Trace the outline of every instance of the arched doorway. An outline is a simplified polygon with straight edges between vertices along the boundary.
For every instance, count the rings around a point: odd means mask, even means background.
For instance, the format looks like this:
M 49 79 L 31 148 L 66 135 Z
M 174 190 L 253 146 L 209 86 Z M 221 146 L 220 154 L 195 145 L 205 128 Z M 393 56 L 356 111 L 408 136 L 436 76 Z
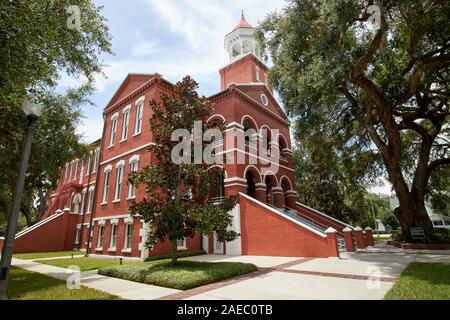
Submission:
M 216 202 L 223 201 L 223 199 L 225 195 L 225 189 L 224 185 L 225 173 L 224 169 L 219 167 L 214 167 L 212 168 L 211 169 L 211 173 L 213 180 L 214 185 L 212 187 L 209 196 L 211 202 Z
M 247 182 L 247 195 L 249 195 L 251 197 L 256 198 L 256 178 L 254 174 L 251 170 L 248 170 L 245 178 Z
M 277 186 L 277 184 L 275 176 L 271 175 L 266 175 L 264 181 L 264 182 L 266 186 L 266 203 L 270 205 L 274 205 L 274 201 L 273 188 Z
M 292 209 L 294 208 L 290 208 L 291 205 L 289 200 L 288 191 L 290 191 L 292 190 L 292 186 L 290 181 L 289 180 L 286 176 L 282 176 L 280 184 L 283 191 L 284 203 L 285 207 Z

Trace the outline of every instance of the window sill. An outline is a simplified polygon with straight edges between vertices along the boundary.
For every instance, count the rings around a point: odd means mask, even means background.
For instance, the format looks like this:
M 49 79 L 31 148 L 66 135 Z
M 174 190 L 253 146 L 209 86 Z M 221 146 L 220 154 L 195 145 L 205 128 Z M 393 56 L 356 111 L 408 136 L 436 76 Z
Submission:
M 120 199 L 115 199 L 111 202 L 113 203 L 117 203 L 120 202 Z
M 74 244 L 79 244 L 79 241 L 75 241 Z
M 134 133 L 132 136 L 134 137 L 141 134 L 141 132 L 136 132 L 138 133 Z
M 127 141 L 127 138 L 123 139 L 122 138 L 119 142 L 119 143 L 123 143 L 123 142 Z
M 99 204 L 103 206 L 106 205 L 107 203 L 108 202 L 103 202 Z
M 133 197 L 127 197 L 126 200 L 132 200 L 136 199 L 136 196 L 131 196 Z
M 116 252 L 116 247 L 111 247 L 113 248 L 109 248 L 108 251 L 109 252 Z
M 177 250 L 187 250 L 187 247 L 185 246 L 181 246 L 183 247 L 177 247 Z
M 121 252 L 124 253 L 131 253 L 131 248 L 125 248 L 127 249 L 122 249 Z
M 108 148 L 110 148 L 114 147 L 114 143 L 113 145 L 109 145 Z
M 97 251 L 103 251 L 103 248 L 102 247 L 98 247 L 94 250 Z

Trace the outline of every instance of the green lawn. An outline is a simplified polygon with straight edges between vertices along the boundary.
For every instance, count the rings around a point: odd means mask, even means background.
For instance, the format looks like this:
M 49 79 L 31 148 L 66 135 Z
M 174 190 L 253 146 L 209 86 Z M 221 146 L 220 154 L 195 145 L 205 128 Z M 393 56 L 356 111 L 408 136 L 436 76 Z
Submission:
M 390 234 L 384 234 L 378 235 L 374 234 L 373 237 L 374 237 L 374 241 L 382 241 L 389 240 L 391 236 Z
M 35 262 L 45 264 L 52 265 L 58 267 L 66 268 L 72 265 L 75 265 L 79 267 L 81 271 L 85 271 L 98 269 L 102 267 L 113 266 L 120 266 L 120 262 L 119 259 L 92 258 L 86 257 L 80 257 L 76 258 L 71 259 L 69 258 L 46 260 L 35 260 Z M 124 260 L 122 265 L 127 265 L 137 263 L 135 262 L 129 262 Z
M 215 282 L 227 278 L 256 271 L 257 269 L 255 265 L 247 263 L 221 262 L 199 262 L 183 260 L 178 261 L 178 266 L 171 266 L 170 260 L 161 260 L 157 261 L 153 261 L 133 263 L 122 266 L 110 266 L 99 269 L 99 274 L 149 284 L 171 288 L 184 290 Z
M 55 257 L 71 256 L 72 253 L 74 256 L 78 255 L 82 255 L 85 253 L 81 251 L 58 251 L 56 252 L 48 252 L 32 253 L 28 253 L 14 254 L 13 257 L 19 259 L 30 260 Z
M 12 267 L 10 274 L 10 277 L 7 294 L 9 299 L 14 300 L 111 300 L 120 299 L 119 297 L 97 290 L 89 288 L 83 286 L 79 289 L 68 289 L 65 281 L 52 278 L 48 276 L 16 267 Z
M 412 262 L 402 273 L 399 279 L 384 298 L 388 300 L 450 300 L 450 264 L 440 263 L 434 263 Z

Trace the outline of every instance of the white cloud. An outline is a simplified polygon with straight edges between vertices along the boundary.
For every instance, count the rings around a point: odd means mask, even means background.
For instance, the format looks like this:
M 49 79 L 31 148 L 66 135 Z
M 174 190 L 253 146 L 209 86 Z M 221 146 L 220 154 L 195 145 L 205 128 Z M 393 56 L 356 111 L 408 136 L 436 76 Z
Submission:
M 131 51 L 132 56 L 136 57 L 137 56 L 146 56 L 154 54 L 158 52 L 159 45 L 159 41 L 155 40 L 149 41 L 145 41 L 145 40 L 137 43 L 132 46 Z

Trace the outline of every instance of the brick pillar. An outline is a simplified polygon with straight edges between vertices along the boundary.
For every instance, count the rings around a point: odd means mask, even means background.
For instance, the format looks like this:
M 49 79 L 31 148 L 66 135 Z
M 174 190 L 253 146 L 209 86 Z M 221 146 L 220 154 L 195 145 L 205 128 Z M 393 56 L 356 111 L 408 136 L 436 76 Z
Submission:
M 367 241 L 367 245 L 370 246 L 374 246 L 373 230 L 369 227 L 367 227 L 363 230 L 366 232 Z
M 354 252 L 355 250 L 353 240 L 353 231 L 351 228 L 347 227 L 346 226 L 343 230 L 346 249 L 347 252 Z
M 362 228 L 358 227 L 357 226 L 354 230 L 354 234 L 356 241 L 357 249 L 363 249 L 366 247 L 364 241 L 363 237 Z
M 266 185 L 263 183 L 257 183 L 255 184 L 256 190 L 256 199 L 261 202 L 263 203 L 267 203 L 266 189 Z
M 324 232 L 327 234 L 328 256 L 331 257 L 339 257 L 339 252 L 337 240 L 337 232 L 334 228 L 330 227 Z
M 298 198 L 297 192 L 293 190 L 289 190 L 288 192 L 287 190 L 287 196 L 286 194 L 287 202 L 289 202 L 285 205 L 292 209 L 296 209 L 296 204 L 295 204 Z
M 273 201 L 274 201 L 273 205 L 278 208 L 284 208 L 284 196 L 283 191 L 281 187 L 273 187 L 272 189 L 273 197 Z

